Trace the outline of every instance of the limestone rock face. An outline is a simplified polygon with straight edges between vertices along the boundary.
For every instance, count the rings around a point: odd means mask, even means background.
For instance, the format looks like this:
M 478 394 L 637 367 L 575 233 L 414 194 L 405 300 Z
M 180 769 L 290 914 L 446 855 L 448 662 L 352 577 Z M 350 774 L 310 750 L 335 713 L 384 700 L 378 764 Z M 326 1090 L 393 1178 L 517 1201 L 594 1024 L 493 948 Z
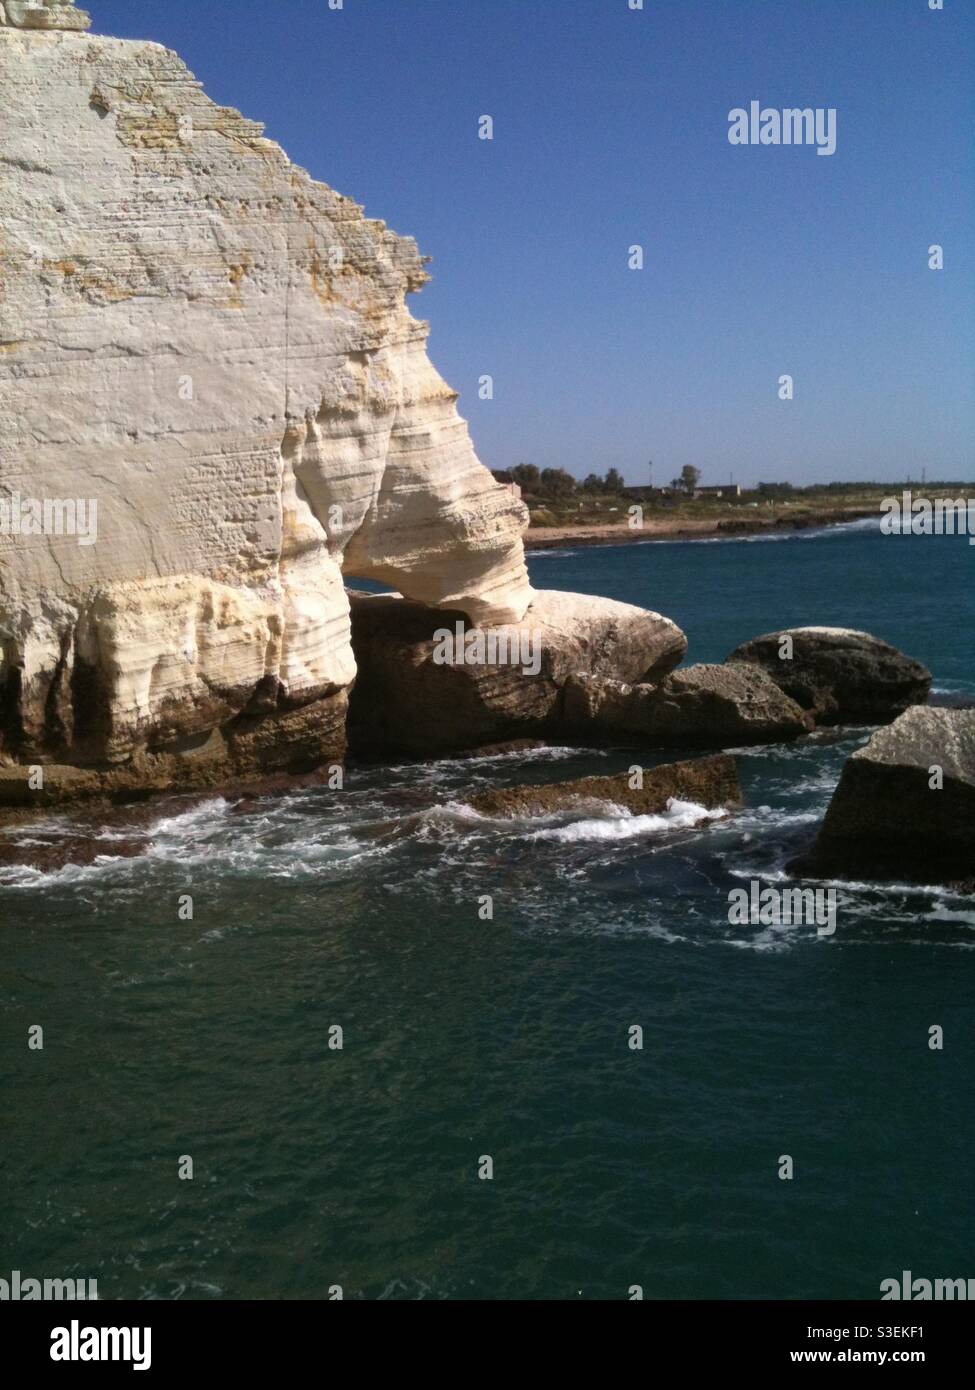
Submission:
M 411 317 L 404 301 L 429 278 L 416 246 L 292 164 L 256 123 L 211 102 L 177 56 L 160 45 L 85 34 L 87 16 L 69 4 L 30 5 L 4 0 L 0 6 L 0 209 L 0 753 L 25 760 L 122 759 L 246 718 L 284 715 L 347 690 L 355 672 L 343 575 L 375 578 L 424 603 L 462 611 L 472 622 L 518 622 L 531 601 L 521 540 L 528 513 L 478 462 L 452 392 L 426 357 L 427 325 Z
M 848 759 L 812 852 L 791 866 L 795 871 L 820 876 L 864 877 L 928 883 L 951 883 L 975 888 L 975 711 L 914 707 L 877 732 Z M 933 768 L 942 769 L 941 786 L 934 785 Z
M 477 650 L 477 631 L 470 631 L 466 650 L 456 640 L 448 653 L 437 632 L 453 634 L 463 615 L 440 612 L 394 597 L 352 594 L 353 644 L 359 673 L 352 701 L 352 744 L 416 753 L 456 751 L 506 739 L 564 732 L 560 695 L 569 678 L 576 673 L 633 681 L 662 679 L 682 658 L 687 647 L 685 635 L 671 621 L 655 613 L 612 600 L 555 591 L 536 591 L 522 623 L 482 628 L 483 651 Z
M 0 0 L 0 26 L 30 29 L 59 29 L 81 31 L 87 30 L 91 23 L 90 15 L 76 7 L 73 0 Z
M 656 685 L 626 683 L 593 676 L 575 676 L 567 683 L 564 695 L 565 723 L 581 733 L 588 729 L 610 739 L 638 738 L 660 744 L 690 743 L 713 746 L 769 742 L 796 738 L 812 726 L 811 718 L 758 667 L 743 665 L 700 665 L 676 671 Z
M 818 724 L 833 724 L 844 721 L 876 722 L 892 719 L 911 705 L 927 701 L 932 675 L 923 665 L 872 635 L 853 630 L 818 627 L 802 627 L 764 635 L 739 646 L 726 660 L 730 662 L 746 662 L 762 667 L 787 695 L 813 714 Z M 790 647 L 783 639 L 791 642 L 791 658 L 779 655 Z
M 29 813 L 82 801 L 131 803 L 144 800 L 150 795 L 219 789 L 224 795 L 239 789 L 250 795 L 269 790 L 279 781 L 291 786 L 301 780 L 316 782 L 333 777 L 337 760 L 344 754 L 348 693 L 344 689 L 292 711 L 242 714 L 224 726 L 154 751 L 142 748 L 124 761 L 89 766 L 77 763 L 46 762 L 42 767 L 43 780 L 34 782 L 23 765 L 0 765 L 0 814 L 6 809 Z
M 655 687 L 646 685 L 632 684 L 610 677 L 575 672 L 565 683 L 562 698 L 562 717 L 568 728 L 581 737 L 612 740 L 646 733 L 646 705 L 653 698 Z

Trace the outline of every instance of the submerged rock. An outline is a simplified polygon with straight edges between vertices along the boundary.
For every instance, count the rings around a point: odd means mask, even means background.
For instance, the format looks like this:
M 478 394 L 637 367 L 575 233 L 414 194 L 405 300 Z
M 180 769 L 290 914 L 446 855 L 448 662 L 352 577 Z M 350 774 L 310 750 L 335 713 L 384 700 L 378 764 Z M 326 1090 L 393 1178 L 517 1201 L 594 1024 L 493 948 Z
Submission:
M 795 738 L 810 729 L 812 720 L 760 667 L 743 665 L 699 665 L 674 672 L 656 685 L 632 685 L 599 677 L 575 676 L 567 683 L 564 698 L 564 719 L 569 726 L 581 733 L 588 730 L 605 738 L 646 740 L 658 744 L 689 743 L 712 746 L 769 742 Z
M 459 751 L 511 739 L 558 733 L 563 726 L 559 695 L 572 674 L 583 673 L 632 680 L 661 678 L 682 659 L 687 642 L 679 627 L 657 613 L 607 599 L 554 591 L 536 591 L 522 623 L 470 630 L 459 613 L 445 613 L 392 596 L 351 594 L 353 642 L 358 672 L 351 705 L 350 740 L 357 752 L 395 751 L 421 754 Z
M 506 787 L 478 794 L 468 799 L 468 804 L 482 815 L 496 818 L 544 815 L 563 810 L 584 809 L 590 803 L 608 803 L 622 808 L 634 815 L 663 814 L 671 801 L 678 801 L 707 810 L 738 808 L 742 803 L 735 759 L 731 755 L 717 754 L 708 757 L 645 768 L 638 779 L 629 771 L 610 776 L 595 776 L 557 783 Z
M 975 710 L 913 708 L 876 733 L 848 759 L 812 850 L 789 866 L 796 872 L 817 877 L 870 878 L 975 887 Z
M 932 677 L 927 668 L 880 639 L 863 632 L 839 628 L 801 627 L 763 635 L 739 646 L 727 659 L 728 663 L 751 663 L 765 670 L 782 690 L 823 725 L 841 722 L 878 722 L 894 718 L 912 705 L 923 704 L 928 698 Z

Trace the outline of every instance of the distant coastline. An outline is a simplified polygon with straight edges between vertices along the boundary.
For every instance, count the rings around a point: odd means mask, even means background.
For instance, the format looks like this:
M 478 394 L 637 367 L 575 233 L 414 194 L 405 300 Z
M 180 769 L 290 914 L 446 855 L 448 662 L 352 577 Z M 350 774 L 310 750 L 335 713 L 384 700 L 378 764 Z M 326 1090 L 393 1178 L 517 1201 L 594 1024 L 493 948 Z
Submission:
M 698 518 L 676 517 L 646 517 L 640 529 L 631 529 L 624 520 L 608 524 L 589 524 L 531 527 L 523 534 L 526 551 L 546 550 L 567 545 L 586 546 L 630 544 L 669 539 L 695 539 L 711 537 L 745 536 L 785 530 L 801 530 L 837 525 L 872 517 L 880 518 L 879 508 L 858 506 L 824 511 L 805 511 L 793 514 L 777 513 L 771 517 L 737 516 Z

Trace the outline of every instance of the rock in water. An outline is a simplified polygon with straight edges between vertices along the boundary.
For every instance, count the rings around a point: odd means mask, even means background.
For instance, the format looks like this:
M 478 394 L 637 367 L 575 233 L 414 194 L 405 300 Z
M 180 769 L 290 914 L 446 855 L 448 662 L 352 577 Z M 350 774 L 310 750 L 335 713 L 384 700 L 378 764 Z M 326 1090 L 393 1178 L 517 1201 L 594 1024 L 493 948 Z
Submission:
M 573 731 L 615 740 L 636 739 L 661 745 L 685 743 L 712 746 L 761 743 L 792 739 L 808 731 L 813 721 L 760 667 L 744 665 L 699 665 L 674 672 L 655 686 L 648 684 L 627 685 L 619 681 L 591 676 L 573 676 L 566 685 L 563 708 L 566 725 Z
M 918 707 L 903 713 L 894 723 L 879 730 L 848 759 L 812 852 L 792 864 L 793 871 L 818 877 L 876 878 L 932 884 L 947 883 L 975 889 L 975 711 Z
M 824 725 L 845 722 L 877 722 L 890 720 L 912 705 L 923 704 L 928 698 L 932 677 L 927 668 L 876 637 L 860 631 L 821 627 L 801 627 L 763 635 L 737 647 L 726 660 L 730 663 L 751 663 L 762 667 L 782 690 Z
M 542 734 L 558 736 L 565 730 L 559 706 L 562 689 L 574 673 L 619 677 L 624 680 L 659 679 L 677 665 L 686 650 L 686 638 L 677 626 L 661 615 L 617 601 L 556 591 L 536 591 L 522 623 L 469 629 L 460 613 L 449 614 L 391 596 L 351 595 L 353 638 L 358 674 L 352 698 L 350 724 L 353 746 L 360 750 L 423 754 L 453 752 L 503 740 Z
M 614 776 L 590 777 L 559 783 L 500 788 L 470 797 L 468 804 L 482 815 L 501 818 L 550 814 L 561 810 L 582 809 L 593 803 L 610 803 L 639 816 L 662 814 L 674 800 L 707 810 L 738 808 L 742 803 L 735 759 L 728 755 L 718 755 L 643 769 L 639 786 L 632 786 L 633 776 L 627 771 Z
M 416 245 L 297 167 L 256 123 L 212 102 L 175 54 L 158 44 L 87 35 L 87 17 L 69 4 L 29 5 L 6 0 L 0 6 L 0 205 L 0 511 L 0 753 L 21 761 L 124 762 L 143 752 L 168 756 L 218 730 L 236 771 L 289 762 L 273 745 L 296 738 L 310 759 L 342 752 L 345 696 L 355 675 L 343 574 L 375 578 L 424 603 L 460 610 L 474 622 L 518 622 L 531 600 L 521 541 L 527 510 L 478 462 L 452 392 L 426 357 L 427 325 L 412 318 L 404 301 L 429 278 Z

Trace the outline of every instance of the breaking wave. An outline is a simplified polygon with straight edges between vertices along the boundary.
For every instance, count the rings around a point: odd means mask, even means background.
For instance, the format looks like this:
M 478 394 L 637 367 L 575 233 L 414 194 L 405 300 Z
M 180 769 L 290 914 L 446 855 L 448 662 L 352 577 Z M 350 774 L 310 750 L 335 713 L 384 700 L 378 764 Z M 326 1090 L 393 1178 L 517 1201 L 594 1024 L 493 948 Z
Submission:
M 729 813 L 723 809 L 711 810 L 697 804 L 670 798 L 666 811 L 660 814 L 631 815 L 624 808 L 610 807 L 611 813 L 604 817 L 586 818 L 561 827 L 538 830 L 530 835 L 531 840 L 548 840 L 567 843 L 597 840 L 601 841 L 626 840 L 663 833 L 668 831 L 695 828 L 705 822 L 725 817 Z

